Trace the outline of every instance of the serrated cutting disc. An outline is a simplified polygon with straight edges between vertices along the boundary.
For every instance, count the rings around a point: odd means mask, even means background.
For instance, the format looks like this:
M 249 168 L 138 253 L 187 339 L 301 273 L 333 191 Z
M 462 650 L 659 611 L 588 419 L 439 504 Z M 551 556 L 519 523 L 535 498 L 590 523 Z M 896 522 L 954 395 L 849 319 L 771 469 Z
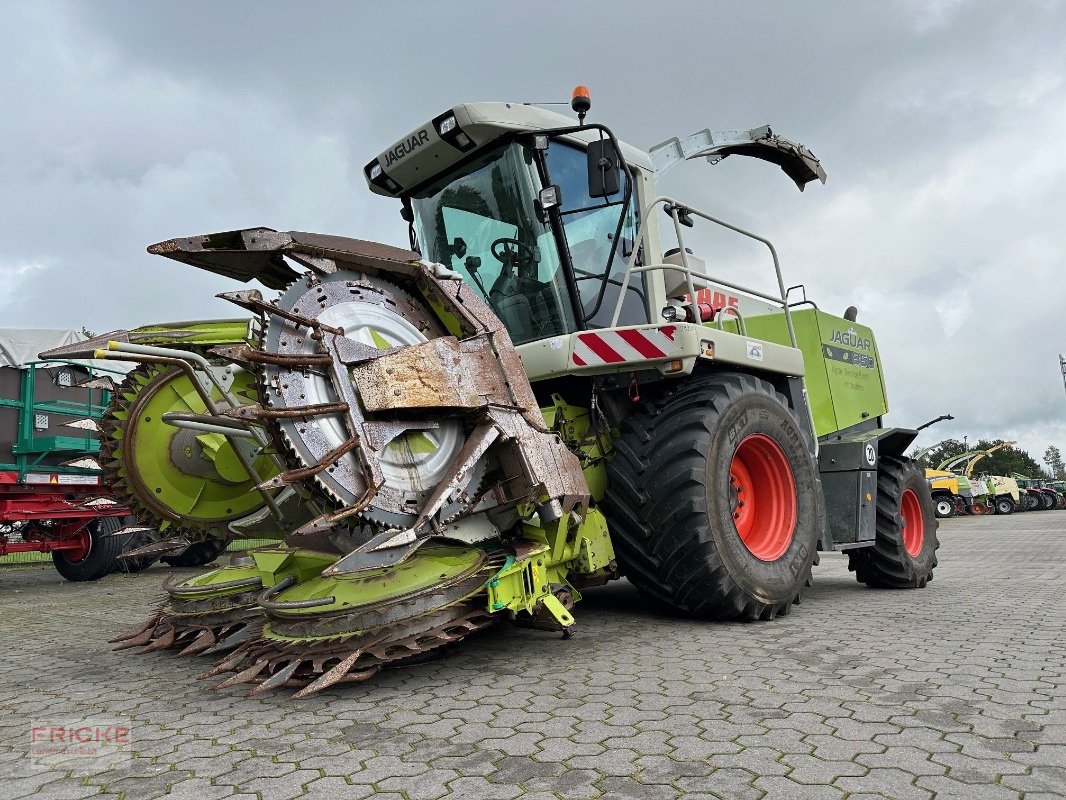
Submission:
M 445 334 L 443 327 L 421 303 L 399 287 L 377 278 L 348 271 L 339 271 L 327 277 L 308 277 L 290 286 L 275 303 L 277 307 L 343 330 L 345 338 L 381 350 L 419 344 Z M 394 424 L 387 441 L 376 455 L 385 483 L 361 515 L 374 522 L 399 529 L 413 523 L 426 497 L 439 484 L 466 440 L 466 432 L 460 419 L 438 418 L 427 424 L 399 419 L 382 420 L 379 416 L 374 419 Z M 345 394 L 336 390 L 334 375 L 328 366 L 299 367 L 263 364 L 262 383 L 267 404 L 278 409 L 340 402 Z M 312 467 L 354 435 L 347 414 L 339 413 L 278 420 L 279 433 L 290 449 L 291 468 Z M 315 483 L 339 505 L 356 505 L 367 491 L 367 480 L 356 451 L 343 455 L 332 467 L 312 477 Z M 315 354 L 318 343 L 306 328 L 275 314 L 268 318 L 262 345 L 265 352 L 287 356 Z M 472 496 L 485 472 L 479 464 L 453 502 L 442 511 L 442 518 L 452 518 L 467 505 L 458 495 Z M 365 430 L 354 434 L 365 437 Z

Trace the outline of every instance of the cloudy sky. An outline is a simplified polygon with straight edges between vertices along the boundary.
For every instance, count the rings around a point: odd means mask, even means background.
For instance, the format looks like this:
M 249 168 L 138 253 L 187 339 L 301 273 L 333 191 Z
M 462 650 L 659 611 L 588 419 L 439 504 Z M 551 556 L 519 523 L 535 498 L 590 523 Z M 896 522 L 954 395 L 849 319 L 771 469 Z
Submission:
M 593 116 L 639 147 L 698 130 L 774 125 L 775 130 L 814 149 L 830 178 L 800 194 L 778 170 L 740 159 L 674 170 L 663 189 L 775 239 L 790 283 L 803 281 L 822 307 L 839 312 L 852 303 L 877 333 L 887 375 L 893 424 L 912 425 L 947 411 L 959 418 L 922 438 L 930 442 L 947 435 L 1015 437 L 1038 458 L 1049 441 L 1066 449 L 1066 397 L 1056 358 L 1066 345 L 1066 2 L 899 0 L 895 2 L 571 2 L 117 3 L 8 2 L 0 5 L 0 193 L 0 326 L 111 329 L 155 321 L 231 315 L 231 307 L 212 296 L 232 283 L 144 253 L 145 245 L 167 238 L 255 225 L 338 233 L 403 245 L 406 231 L 393 204 L 366 191 L 360 167 L 392 140 L 451 105 L 472 100 L 563 101 L 578 81 L 593 89 Z M 764 254 L 723 239 L 704 244 L 707 259 L 755 277 L 767 269 Z

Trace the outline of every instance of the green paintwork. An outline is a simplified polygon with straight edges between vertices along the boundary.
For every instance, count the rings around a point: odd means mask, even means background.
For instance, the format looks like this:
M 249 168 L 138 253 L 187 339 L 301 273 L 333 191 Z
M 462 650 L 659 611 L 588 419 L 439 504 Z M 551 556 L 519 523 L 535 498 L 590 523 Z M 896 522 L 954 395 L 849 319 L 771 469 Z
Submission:
M 206 347 L 229 344 L 239 344 L 250 340 L 250 319 L 237 319 L 214 320 L 146 325 L 129 331 L 131 342 L 141 345 L 162 346 L 189 348 L 193 346 Z
M 93 390 L 83 389 L 85 401 L 61 400 L 39 401 L 35 399 L 38 368 L 51 367 L 64 363 L 84 366 L 75 362 L 58 360 L 26 363 L 20 373 L 18 398 L 0 398 L 0 407 L 17 409 L 16 435 L 10 449 L 16 461 L 10 464 L 0 463 L 0 470 L 17 472 L 20 483 L 29 472 L 40 471 L 52 474 L 99 475 L 101 470 L 60 465 L 40 466 L 45 457 L 51 453 L 60 452 L 74 456 L 78 454 L 90 456 L 99 452 L 99 442 L 88 435 L 36 436 L 35 420 L 36 414 L 51 414 L 97 420 L 101 420 L 111 396 L 110 392 L 101 392 L 101 404 L 93 403 Z M 79 390 L 71 388 L 71 396 Z
M 851 427 L 867 419 L 881 417 L 888 409 L 885 389 L 875 337 L 869 327 L 811 308 L 792 310 L 791 315 L 798 345 L 804 356 L 805 381 L 817 436 L 822 436 Z M 746 333 L 754 338 L 787 345 L 790 341 L 784 314 L 778 313 L 745 317 Z M 735 332 L 738 328 L 736 321 L 726 321 L 721 327 Z
M 291 576 L 298 581 L 309 581 L 336 560 L 336 556 L 304 549 L 297 550 L 279 546 L 269 546 L 248 552 L 253 562 L 226 566 L 206 572 L 183 581 L 179 586 L 184 590 L 199 588 L 202 592 L 183 591 L 178 600 L 172 599 L 175 609 L 180 611 L 181 600 L 200 601 L 207 599 L 225 597 L 255 591 L 254 587 L 243 586 L 233 587 L 224 585 L 254 577 L 259 578 L 264 589 L 272 587 L 285 578 Z
M 372 328 L 368 330 L 372 341 L 377 348 L 383 350 L 389 349 L 392 345 L 376 330 Z
M 560 395 L 555 394 L 551 396 L 554 404 L 540 409 L 546 426 L 558 433 L 566 446 L 580 458 L 584 476 L 589 487 L 592 498 L 598 502 L 602 500 L 607 489 L 606 461 L 612 450 L 612 433 L 604 429 L 599 435 L 591 431 L 591 417 L 588 409 L 568 404 Z
M 420 283 L 418 287 L 421 295 L 434 312 L 434 316 L 442 323 L 449 334 L 461 338 L 463 334 L 462 323 L 458 316 L 451 312 L 429 287 Z
M 280 593 L 277 600 L 288 602 L 333 597 L 335 602 L 315 608 L 322 613 L 343 610 L 351 610 L 392 600 L 405 595 L 418 593 L 459 580 L 477 572 L 484 560 L 484 551 L 470 546 L 428 543 L 416 551 L 411 557 L 395 566 L 351 574 L 343 574 L 326 577 L 315 575 Z M 321 569 L 337 559 L 334 555 Z M 278 616 L 285 616 L 285 611 L 278 611 Z
M 186 455 L 189 459 L 201 458 L 209 471 L 213 467 L 217 477 L 188 473 L 172 461 L 171 442 L 181 430 L 162 421 L 163 413 L 174 411 L 205 413 L 205 405 L 186 374 L 174 373 L 170 381 L 145 403 L 135 426 L 134 464 L 123 464 L 125 470 L 136 470 L 137 478 L 149 490 L 154 490 L 159 502 L 181 517 L 205 522 L 236 519 L 259 508 L 263 501 L 254 484 L 239 462 L 230 442 L 216 434 L 200 434 L 196 436 L 200 454 L 188 447 Z M 236 372 L 231 391 L 236 396 L 255 397 L 254 375 L 243 370 Z M 264 480 L 274 476 L 278 468 L 269 455 L 260 452 L 253 462 L 255 469 Z M 221 402 L 221 396 L 215 388 L 212 397 Z M 122 435 L 121 428 L 116 430 L 116 438 Z
M 488 583 L 488 607 L 490 611 L 535 612 L 542 603 L 564 629 L 573 623 L 573 618 L 553 595 L 552 586 L 565 585 L 576 603 L 582 595 L 569 583 L 569 573 L 592 574 L 608 568 L 615 556 L 603 514 L 591 508 L 579 525 L 568 514 L 543 527 L 531 524 L 523 525 L 523 558 L 509 561 Z

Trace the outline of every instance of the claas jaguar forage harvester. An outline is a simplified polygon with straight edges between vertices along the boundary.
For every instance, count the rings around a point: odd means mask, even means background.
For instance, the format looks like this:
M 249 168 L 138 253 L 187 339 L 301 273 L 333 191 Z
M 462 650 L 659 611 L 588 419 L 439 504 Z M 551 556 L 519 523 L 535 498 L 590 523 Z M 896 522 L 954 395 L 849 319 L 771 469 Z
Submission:
M 370 191 L 396 201 L 409 228 L 410 250 L 334 236 L 256 228 L 165 241 L 148 251 L 270 290 L 244 289 L 219 295 L 251 314 L 238 320 L 159 325 L 98 336 L 79 352 L 141 363 L 117 392 L 106 428 L 105 465 L 141 516 L 181 546 L 272 532 L 281 542 L 231 557 L 227 565 L 165 585 L 167 597 L 119 646 L 214 654 L 221 685 L 253 683 L 253 693 L 291 685 L 301 697 L 424 655 L 500 621 L 570 634 L 583 590 L 624 575 L 655 608 L 689 619 L 770 620 L 798 604 L 820 551 L 843 550 L 859 581 L 876 587 L 923 588 L 936 565 L 937 524 L 923 471 L 903 455 L 915 431 L 882 426 L 887 406 L 877 347 L 870 328 L 790 298 L 771 242 L 655 189 L 665 171 L 689 160 L 749 156 L 776 164 L 800 187 L 826 176 L 814 154 L 769 130 L 705 131 L 643 151 L 622 143 L 606 125 L 586 121 L 588 93 L 579 87 L 572 100 L 578 119 L 518 103 L 474 103 L 452 107 L 393 144 L 364 168 Z M 685 244 L 685 230 L 696 225 L 725 229 L 765 247 L 768 258 L 741 283 L 719 277 Z M 773 289 L 753 289 L 761 273 Z

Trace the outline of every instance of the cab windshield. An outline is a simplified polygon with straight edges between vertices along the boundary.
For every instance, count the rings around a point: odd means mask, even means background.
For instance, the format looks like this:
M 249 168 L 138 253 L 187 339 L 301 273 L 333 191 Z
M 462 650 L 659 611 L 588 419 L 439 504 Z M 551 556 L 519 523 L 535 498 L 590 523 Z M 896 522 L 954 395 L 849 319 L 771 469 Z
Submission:
M 484 297 L 504 323 L 516 344 L 573 332 L 577 329 L 558 250 L 548 221 L 534 204 L 541 186 L 531 150 L 518 143 L 507 144 L 488 153 L 410 197 L 416 235 L 424 258 L 450 266 Z

